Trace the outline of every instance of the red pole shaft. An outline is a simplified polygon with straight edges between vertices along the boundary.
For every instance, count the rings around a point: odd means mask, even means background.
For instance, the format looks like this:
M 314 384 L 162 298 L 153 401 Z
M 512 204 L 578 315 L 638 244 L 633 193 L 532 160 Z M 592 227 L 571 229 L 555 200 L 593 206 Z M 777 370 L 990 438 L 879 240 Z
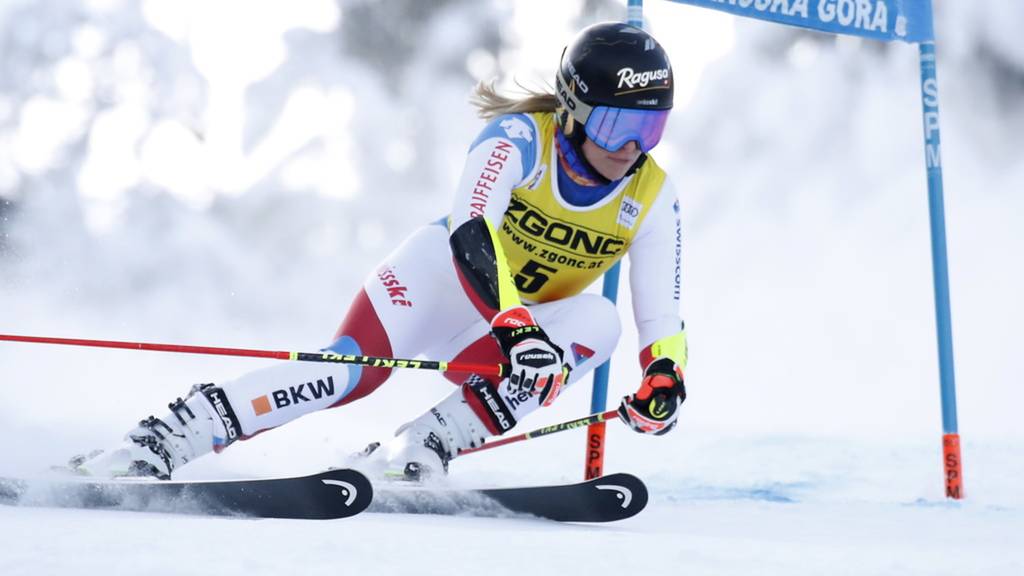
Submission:
M 426 360 L 414 360 L 352 355 L 342 355 L 331 352 L 312 353 L 217 347 L 85 339 L 44 337 L 0 334 L 0 341 L 6 341 L 123 349 L 213 355 L 266 358 L 297 361 L 329 362 L 387 368 L 411 368 L 460 373 L 474 373 L 483 376 L 505 376 L 507 372 L 501 364 L 483 364 L 464 362 L 442 362 Z
M 603 469 L 605 449 L 606 427 L 606 422 L 598 422 L 591 424 L 588 428 L 587 455 L 585 465 L 585 480 L 589 480 L 603 476 Z
M 0 334 L 0 340 L 7 341 L 93 347 L 184 353 L 269 358 L 291 360 L 290 353 L 285 351 L 276 351 L 200 346 L 118 341 L 110 341 L 86 339 L 42 337 Z
M 946 497 L 953 499 L 961 499 L 964 497 L 960 442 L 960 438 L 958 434 L 945 434 L 943 437 L 943 452 L 944 468 L 946 479 Z

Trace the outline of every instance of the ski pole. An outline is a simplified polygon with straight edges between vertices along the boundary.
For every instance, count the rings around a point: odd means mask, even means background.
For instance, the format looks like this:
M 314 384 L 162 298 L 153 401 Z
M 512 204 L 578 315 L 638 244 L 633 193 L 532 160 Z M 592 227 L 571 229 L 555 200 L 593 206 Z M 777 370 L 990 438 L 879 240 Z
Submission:
M 137 350 L 214 355 L 267 358 L 294 361 L 343 363 L 382 368 L 405 368 L 460 373 L 473 373 L 483 376 L 505 377 L 510 371 L 508 366 L 500 364 L 483 364 L 464 362 L 449 362 L 426 360 L 418 360 L 356 355 L 338 354 L 330 351 L 313 353 L 232 348 L 151 343 L 46 337 L 0 334 L 0 341 L 6 341 Z
M 619 417 L 617 410 L 610 410 L 601 413 L 597 413 L 581 418 L 544 427 L 521 434 L 488 442 L 477 447 L 460 450 L 458 456 L 464 455 L 498 447 L 509 444 L 551 434 L 587 426 L 596 423 L 614 419 Z

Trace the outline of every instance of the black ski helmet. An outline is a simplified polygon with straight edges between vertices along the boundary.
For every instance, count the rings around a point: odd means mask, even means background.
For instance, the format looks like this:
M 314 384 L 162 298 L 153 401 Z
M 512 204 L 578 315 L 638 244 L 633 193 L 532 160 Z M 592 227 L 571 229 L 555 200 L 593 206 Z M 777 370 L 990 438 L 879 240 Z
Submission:
M 663 48 L 650 34 L 639 28 L 619 22 L 606 22 L 592 25 L 582 30 L 564 49 L 556 77 L 556 94 L 559 104 L 557 117 L 564 134 L 573 141 L 580 142 L 583 136 L 576 125 L 587 128 L 587 133 L 594 141 L 599 127 L 586 125 L 595 110 L 600 107 L 644 111 L 663 111 L 645 116 L 660 123 L 656 126 L 650 126 L 652 142 L 648 141 L 643 151 L 647 152 L 660 138 L 667 112 L 672 108 L 674 85 L 671 65 L 667 54 Z

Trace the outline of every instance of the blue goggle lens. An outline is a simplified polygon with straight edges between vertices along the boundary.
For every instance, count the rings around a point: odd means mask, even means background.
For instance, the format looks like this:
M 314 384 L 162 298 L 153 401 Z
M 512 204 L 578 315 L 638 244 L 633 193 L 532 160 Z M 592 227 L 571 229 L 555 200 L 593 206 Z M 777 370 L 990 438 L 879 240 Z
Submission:
M 594 143 L 606 150 L 614 152 L 630 141 L 636 141 L 643 152 L 648 152 L 656 146 L 661 138 L 670 110 L 659 110 L 620 108 L 604 106 L 597 106 L 592 111 L 585 125 L 585 133 Z

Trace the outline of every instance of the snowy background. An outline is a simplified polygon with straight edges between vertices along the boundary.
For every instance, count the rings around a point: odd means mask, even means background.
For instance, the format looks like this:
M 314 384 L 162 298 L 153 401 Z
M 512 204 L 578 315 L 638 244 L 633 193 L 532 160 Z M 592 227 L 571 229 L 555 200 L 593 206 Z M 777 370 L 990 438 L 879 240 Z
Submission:
M 1024 574 L 1024 379 L 1019 374 L 1024 285 L 1024 35 L 1024 4 L 1003 0 L 935 0 L 956 372 L 967 500 L 954 504 L 943 499 L 940 412 L 916 48 L 840 39 L 653 0 L 645 8 L 649 28 L 669 50 L 677 73 L 677 107 L 655 156 L 677 179 L 684 227 L 683 309 L 690 335 L 689 397 L 677 432 L 662 438 L 645 438 L 610 424 L 606 471 L 631 471 L 649 482 L 655 502 L 639 517 L 609 526 L 560 526 L 542 522 L 368 515 L 335 523 L 233 520 L 0 507 L 0 574 L 166 574 L 537 573 L 597 570 L 692 574 Z M 328 342 L 366 273 L 414 227 L 445 212 L 468 144 L 481 125 L 465 101 L 475 80 L 499 77 L 503 86 L 549 84 L 562 46 L 580 25 L 625 15 L 617 1 L 301 0 L 285 2 L 118 0 L 0 0 L 0 332 L 310 351 Z M 116 439 L 133 423 L 199 383 L 230 378 L 265 361 L 11 344 L 0 344 L 0 475 L 30 475 Z M 344 409 L 315 414 L 182 470 L 181 479 L 305 473 L 328 467 L 422 411 L 449 388 L 434 375 L 401 374 L 372 397 Z M 571 432 L 455 461 L 452 482 L 466 485 L 569 481 L 582 477 L 584 437 Z M 529 429 L 588 413 L 590 392 L 583 384 L 523 425 Z M 612 399 L 637 385 L 635 335 L 627 329 L 613 362 Z M 628 288 L 619 299 L 626 326 L 630 324 Z

